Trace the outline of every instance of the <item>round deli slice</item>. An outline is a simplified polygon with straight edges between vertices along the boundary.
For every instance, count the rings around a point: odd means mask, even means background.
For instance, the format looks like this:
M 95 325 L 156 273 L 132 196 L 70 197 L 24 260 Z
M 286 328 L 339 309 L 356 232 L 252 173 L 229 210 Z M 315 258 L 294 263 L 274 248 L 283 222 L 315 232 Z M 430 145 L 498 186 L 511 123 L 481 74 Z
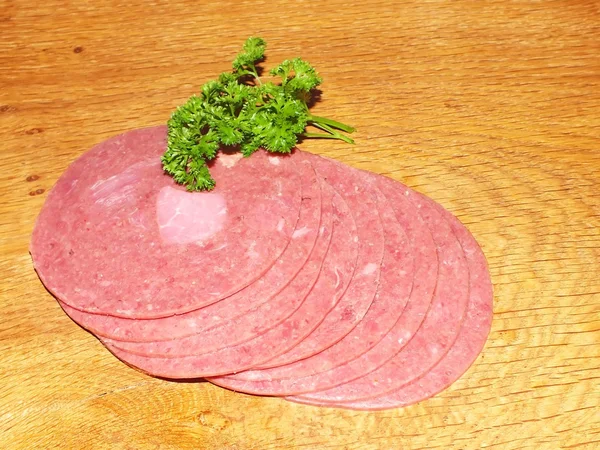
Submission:
M 306 398 L 290 398 L 292 400 L 307 404 L 322 406 L 331 406 L 359 410 L 380 410 L 407 406 L 430 398 L 447 388 L 464 374 L 475 361 L 483 349 L 491 328 L 493 312 L 493 289 L 486 259 L 477 242 L 472 235 L 462 224 L 459 220 L 450 214 L 446 213 L 447 218 L 464 251 L 469 268 L 469 302 L 465 320 L 460 330 L 456 341 L 449 351 L 439 363 L 421 377 L 401 386 L 395 390 L 381 396 L 352 402 L 341 403 L 334 403 Z
M 373 183 L 373 178 L 364 176 L 362 172 L 327 161 L 317 166 L 317 172 L 330 174 L 343 170 L 348 178 L 365 187 L 375 196 L 377 210 L 381 216 L 384 225 L 385 249 L 381 269 L 380 282 L 376 298 L 362 321 L 347 335 L 334 345 L 308 358 L 283 366 L 231 375 L 210 381 L 220 385 L 245 392 L 275 395 L 288 395 L 325 389 L 363 375 L 365 370 L 373 370 L 392 356 L 390 346 L 384 343 L 388 350 L 388 354 L 372 356 L 371 350 L 377 347 L 401 317 L 412 291 L 414 270 L 412 252 L 405 233 L 399 224 L 393 211 L 385 198 Z M 350 366 L 350 362 L 355 360 L 359 362 Z
M 66 312 L 77 322 L 95 334 L 107 338 L 105 342 L 136 353 L 135 344 L 120 343 L 110 340 L 134 342 L 146 342 L 167 341 L 203 333 L 213 329 L 235 323 L 236 319 L 259 309 L 268 314 L 269 302 L 297 276 L 313 251 L 321 221 L 331 220 L 331 205 L 329 204 L 325 213 L 330 215 L 322 219 L 321 188 L 315 172 L 308 161 L 297 161 L 302 183 L 302 201 L 299 220 L 290 242 L 282 255 L 264 276 L 245 288 L 226 298 L 203 308 L 180 315 L 148 320 L 117 318 L 112 316 L 87 314 L 62 304 Z M 268 326 L 267 321 L 274 324 L 275 317 L 268 315 L 257 321 L 264 329 Z M 232 333 L 225 340 L 229 346 L 241 342 L 239 334 L 237 340 Z M 215 334 L 213 341 L 220 339 Z
M 291 156 L 271 156 L 262 151 L 231 164 L 233 157 L 218 157 L 210 169 L 218 185 L 212 192 L 189 193 L 163 172 L 160 159 L 166 148 L 166 126 L 127 132 L 97 145 L 74 162 L 60 178 L 50 193 L 35 225 L 30 247 L 35 269 L 48 290 L 67 305 L 83 311 L 130 318 L 157 318 L 191 311 L 221 300 L 256 281 L 276 262 L 288 244 L 298 221 L 301 198 L 299 172 Z
M 265 361 L 295 345 L 319 323 L 332 306 L 346 291 L 354 273 L 358 252 L 350 250 L 358 245 L 357 236 L 357 229 L 354 225 L 354 219 L 341 197 L 336 196 L 333 203 L 334 209 L 334 226 L 330 245 L 318 279 L 294 320 L 286 322 L 242 344 L 202 355 L 172 358 L 146 357 L 132 354 L 108 345 L 109 350 L 125 362 L 152 375 L 170 378 L 191 378 L 215 376 L 247 369 Z M 372 218 L 367 218 L 371 227 L 382 229 L 380 224 L 374 223 Z M 325 227 L 321 236 L 325 239 L 332 231 Z M 317 244 L 316 249 L 322 248 Z
M 432 304 L 421 326 L 410 341 L 392 358 L 376 370 L 366 373 L 350 382 L 339 385 L 331 389 L 313 392 L 292 398 L 292 400 L 313 400 L 333 402 L 345 402 L 381 396 L 396 389 L 400 383 L 408 383 L 421 377 L 445 356 L 455 342 L 466 315 L 469 299 L 469 271 L 464 252 L 446 217 L 444 210 L 431 200 L 402 186 L 403 193 L 408 193 L 408 197 L 426 221 L 438 246 L 439 267 L 437 284 Z
M 254 308 L 233 320 L 225 321 L 219 325 L 186 337 L 166 341 L 148 342 L 126 342 L 102 338 L 103 343 L 117 349 L 142 356 L 171 358 L 189 356 L 198 356 L 207 354 L 226 347 L 231 347 L 252 339 L 275 327 L 286 327 L 288 322 L 294 319 L 289 317 L 300 314 L 310 306 L 302 307 L 318 278 L 325 258 L 329 250 L 333 226 L 333 189 L 325 184 L 323 188 L 323 213 L 324 219 L 322 223 L 316 222 L 313 229 L 303 229 L 297 236 L 303 233 L 314 233 L 320 236 L 308 260 L 299 273 L 276 295 L 268 301 L 262 301 Z M 305 164 L 312 168 L 309 162 L 305 161 L 298 164 Z M 304 323 L 308 323 L 308 318 L 304 317 Z M 250 297 L 247 302 L 256 301 Z M 240 303 L 245 302 L 242 296 Z M 237 308 L 234 303 L 231 308 Z

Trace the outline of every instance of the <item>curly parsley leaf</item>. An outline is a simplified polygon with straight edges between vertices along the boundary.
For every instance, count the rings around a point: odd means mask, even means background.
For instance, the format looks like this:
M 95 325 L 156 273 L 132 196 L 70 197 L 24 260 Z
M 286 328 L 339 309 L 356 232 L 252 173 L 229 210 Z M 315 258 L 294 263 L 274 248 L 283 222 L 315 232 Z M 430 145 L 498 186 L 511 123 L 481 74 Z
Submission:
M 217 80 L 210 81 L 203 85 L 199 96 L 193 96 L 173 113 L 168 122 L 167 150 L 162 157 L 163 168 L 178 183 L 185 185 L 189 191 L 211 190 L 216 186 L 206 163 L 215 157 L 221 146 L 238 146 L 243 155 L 248 157 L 261 148 L 271 152 L 290 153 L 300 137 L 326 138 L 343 140 L 348 143 L 355 142 L 344 133 L 352 133 L 355 128 L 330 119 L 311 115 L 308 107 L 311 91 L 323 82 L 313 67 L 307 62 L 299 58 L 284 61 L 269 72 L 282 80 L 278 85 L 270 81 L 263 83 L 259 76 L 257 64 L 264 60 L 266 42 L 260 37 L 249 37 L 232 63 L 233 71 L 220 74 Z M 316 133 L 305 130 L 310 125 L 324 131 Z

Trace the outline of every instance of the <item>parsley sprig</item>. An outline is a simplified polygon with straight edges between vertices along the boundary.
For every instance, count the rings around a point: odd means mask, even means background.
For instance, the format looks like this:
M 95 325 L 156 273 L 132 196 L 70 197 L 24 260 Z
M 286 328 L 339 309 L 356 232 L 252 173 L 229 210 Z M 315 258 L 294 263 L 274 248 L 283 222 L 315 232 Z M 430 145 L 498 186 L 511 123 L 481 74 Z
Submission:
M 200 95 L 194 95 L 174 112 L 168 122 L 167 150 L 162 157 L 163 168 L 176 182 L 185 185 L 189 191 L 214 189 L 215 182 L 210 173 L 207 162 L 215 157 L 221 146 L 237 146 L 244 156 L 250 156 L 260 148 L 279 153 L 289 153 L 297 143 L 299 137 L 337 139 L 350 143 L 355 142 L 341 132 L 350 133 L 354 131 L 352 127 L 330 119 L 312 115 L 309 111 L 310 92 L 323 82 L 313 67 L 307 62 L 299 58 L 284 61 L 270 71 L 270 75 L 281 78 L 281 83 L 264 82 L 259 75 L 259 63 L 264 60 L 266 42 L 260 37 L 249 37 L 233 62 L 233 71 L 222 73 L 217 80 L 210 81 L 202 86 Z M 322 132 L 306 132 L 308 125 L 318 128 Z

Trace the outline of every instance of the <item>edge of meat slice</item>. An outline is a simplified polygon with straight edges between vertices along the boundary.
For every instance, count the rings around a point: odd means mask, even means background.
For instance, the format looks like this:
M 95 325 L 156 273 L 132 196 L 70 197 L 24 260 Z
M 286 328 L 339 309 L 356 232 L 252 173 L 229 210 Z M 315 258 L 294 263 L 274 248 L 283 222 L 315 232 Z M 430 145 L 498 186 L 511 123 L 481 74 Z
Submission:
M 419 377 L 437 363 L 449 350 L 455 341 L 464 319 L 468 304 L 468 291 L 469 273 L 464 253 L 443 212 L 434 201 L 430 201 L 399 183 L 398 186 L 425 220 L 431 232 L 437 247 L 439 263 L 438 268 L 438 278 L 431 305 L 420 327 L 406 345 L 399 345 L 400 350 L 390 359 L 374 371 L 365 372 L 354 380 L 329 389 L 305 393 L 300 397 L 331 401 L 342 401 L 357 400 L 383 394 L 392 390 L 397 386 L 398 379 L 408 382 Z
M 408 406 L 429 399 L 448 388 L 469 370 L 483 350 L 491 329 L 493 316 L 493 288 L 486 258 L 477 241 L 465 226 L 452 214 L 445 212 L 446 216 L 464 251 L 469 269 L 469 304 L 463 325 L 454 344 L 445 356 L 430 370 L 421 377 L 406 384 L 391 392 L 380 396 L 352 402 L 332 402 L 302 398 L 289 398 L 289 400 L 311 405 L 362 410 L 381 410 Z

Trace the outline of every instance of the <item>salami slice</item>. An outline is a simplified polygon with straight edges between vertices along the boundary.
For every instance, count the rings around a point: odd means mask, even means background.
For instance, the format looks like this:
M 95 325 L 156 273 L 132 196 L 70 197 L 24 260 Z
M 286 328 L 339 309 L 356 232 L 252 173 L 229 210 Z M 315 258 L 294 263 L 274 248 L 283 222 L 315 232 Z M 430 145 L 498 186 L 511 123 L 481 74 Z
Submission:
M 440 361 L 453 345 L 462 325 L 468 305 L 469 271 L 463 250 L 451 228 L 443 209 L 427 198 L 404 187 L 403 191 L 429 225 L 438 249 L 439 265 L 437 286 L 431 307 L 421 326 L 412 339 L 390 360 L 376 370 L 365 374 L 351 382 L 340 385 L 331 389 L 305 394 L 292 400 L 306 399 L 333 402 L 345 402 L 381 396 L 396 389 L 400 383 L 408 383 L 422 376 Z
M 226 298 L 203 308 L 180 315 L 157 319 L 147 320 L 117 318 L 110 316 L 86 314 L 63 305 L 64 309 L 74 320 L 101 337 L 137 342 L 168 341 L 201 333 L 229 323 L 234 323 L 235 319 L 264 306 L 295 277 L 304 265 L 313 250 L 321 220 L 321 189 L 314 170 L 309 162 L 298 162 L 301 174 L 303 195 L 299 221 L 288 246 L 283 254 L 264 276 L 249 286 Z M 331 214 L 330 205 L 326 213 Z M 228 341 L 234 337 L 228 335 Z M 269 315 L 265 319 L 273 319 Z M 115 341 L 113 345 L 120 346 Z
M 332 162 L 323 160 L 316 169 L 328 174 L 342 171 L 346 173 L 348 179 L 368 188 L 370 193 L 375 195 L 377 208 L 384 224 L 385 249 L 381 270 L 380 282 L 376 298 L 362 321 L 346 336 L 334 345 L 309 358 L 284 366 L 227 376 L 211 382 L 245 392 L 276 395 L 307 392 L 328 388 L 360 376 L 367 370 L 372 370 L 383 363 L 379 359 L 392 357 L 393 353 L 372 357 L 370 350 L 376 347 L 392 328 L 402 314 L 412 290 L 414 269 L 411 249 L 404 231 L 400 226 L 393 211 L 381 193 L 373 183 L 373 178 L 367 177 L 361 172 L 340 166 Z M 348 363 L 358 358 L 361 360 L 350 368 Z M 368 355 L 361 359 L 361 355 Z
M 459 332 L 456 342 L 438 364 L 420 378 L 402 385 L 394 391 L 381 396 L 358 401 L 342 403 L 334 403 L 307 398 L 291 398 L 291 400 L 303 403 L 321 406 L 332 406 L 360 410 L 379 410 L 407 406 L 428 399 L 447 388 L 464 374 L 475 361 L 483 349 L 491 328 L 493 309 L 493 289 L 485 257 L 478 244 L 470 232 L 451 214 L 445 213 L 448 220 L 464 251 L 469 268 L 469 302 L 465 320 Z
M 339 196 L 334 199 L 335 222 L 330 250 L 327 254 L 318 282 L 311 291 L 309 297 L 303 304 L 306 308 L 295 320 L 274 328 L 252 340 L 236 346 L 222 349 L 205 355 L 171 358 L 145 357 L 128 353 L 108 345 L 109 350 L 124 361 L 150 374 L 170 378 L 191 378 L 225 374 L 247 369 L 285 351 L 304 337 L 303 333 L 309 333 L 311 328 L 306 329 L 305 321 L 315 320 L 314 328 L 324 316 L 331 304 L 345 292 L 354 272 L 357 252 L 348 251 L 357 243 L 353 219 L 348 210 L 344 208 L 344 203 Z M 332 231 L 325 229 L 323 235 L 325 236 Z
M 166 127 L 155 127 L 126 133 L 99 144 L 73 163 L 53 188 L 37 220 L 30 247 L 35 268 L 46 287 L 65 304 L 82 311 L 131 318 L 157 318 L 191 311 L 221 300 L 256 281 L 275 263 L 289 242 L 298 219 L 301 200 L 299 175 L 293 157 L 271 156 L 262 151 L 231 166 L 226 158 L 217 160 L 210 170 L 217 182 L 217 189 L 207 193 L 188 193 L 162 171 L 160 157 L 165 150 Z
M 308 234 L 318 235 L 320 229 L 322 235 L 315 246 L 308 261 L 297 276 L 292 279 L 280 292 L 268 301 L 253 298 L 251 293 L 247 299 L 242 295 L 248 288 L 234 294 L 243 308 L 244 303 L 258 303 L 256 307 L 239 316 L 234 320 L 223 321 L 218 327 L 205 327 L 205 330 L 183 338 L 154 342 L 125 342 L 102 338 L 104 343 L 117 349 L 141 356 L 162 357 L 169 358 L 185 356 L 197 356 L 207 354 L 219 349 L 240 344 L 268 331 L 277 326 L 287 326 L 285 322 L 298 310 L 304 312 L 303 304 L 318 278 L 330 244 L 331 232 L 333 225 L 333 191 L 326 183 L 323 187 L 323 222 L 319 225 L 318 216 L 312 228 L 303 228 L 295 233 L 296 239 Z M 319 199 L 321 189 L 317 188 L 307 192 L 316 191 L 311 194 Z M 298 164 L 306 165 L 312 170 L 309 161 L 303 161 Z M 228 306 L 236 311 L 237 305 L 233 303 Z M 231 303 L 226 299 L 218 303 L 226 302 Z

